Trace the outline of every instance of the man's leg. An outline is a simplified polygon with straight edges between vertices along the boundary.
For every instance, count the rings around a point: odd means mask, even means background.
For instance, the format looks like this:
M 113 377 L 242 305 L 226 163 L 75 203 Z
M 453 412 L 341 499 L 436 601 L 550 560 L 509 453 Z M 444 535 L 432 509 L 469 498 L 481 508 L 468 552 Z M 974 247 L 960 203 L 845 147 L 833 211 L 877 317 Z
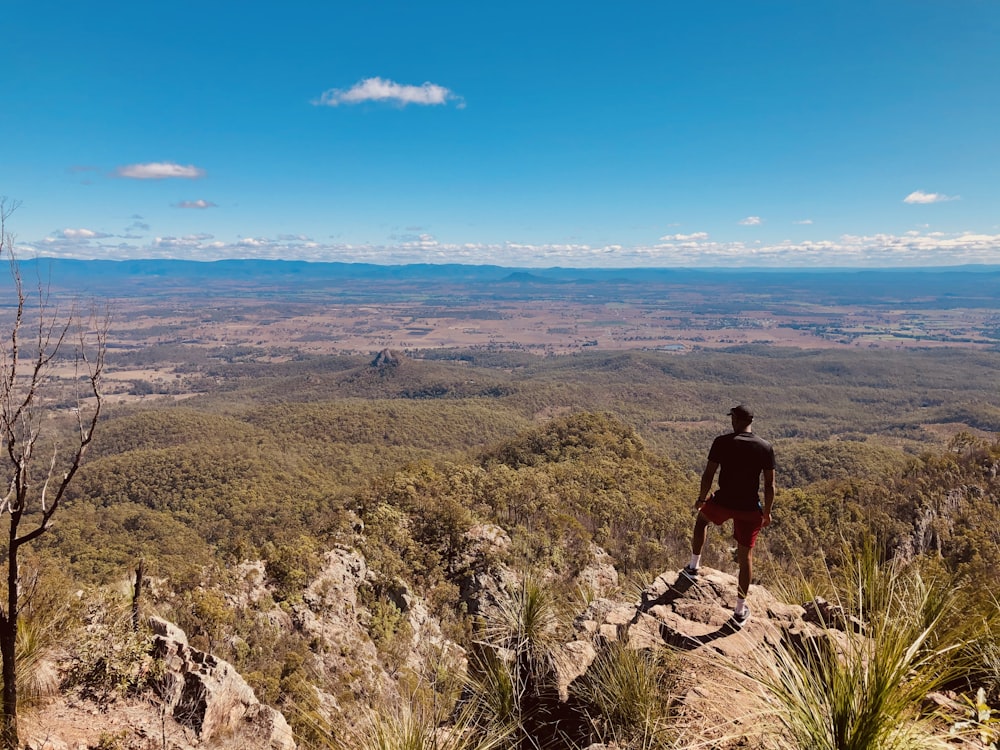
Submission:
M 693 532 L 691 546 L 692 554 L 700 556 L 706 539 L 706 531 L 709 521 L 700 512 L 697 517 Z
M 696 519 L 691 541 L 692 555 L 689 562 L 682 571 L 686 576 L 692 580 L 698 575 L 701 553 L 705 543 L 706 537 L 706 529 L 709 521 L 703 514 L 699 513 Z
M 745 610 L 745 602 L 752 579 L 752 548 L 738 543 L 738 557 L 739 567 L 738 590 L 738 597 L 736 609 L 737 614 Z

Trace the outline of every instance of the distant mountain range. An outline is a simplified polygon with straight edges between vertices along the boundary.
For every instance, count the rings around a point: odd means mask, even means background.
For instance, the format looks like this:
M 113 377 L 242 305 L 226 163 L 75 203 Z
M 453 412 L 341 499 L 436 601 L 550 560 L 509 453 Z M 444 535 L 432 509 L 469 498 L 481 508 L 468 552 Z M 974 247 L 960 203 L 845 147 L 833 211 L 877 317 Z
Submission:
M 655 295 L 658 290 L 694 290 L 711 293 L 808 299 L 813 295 L 849 304 L 895 300 L 922 300 L 952 307 L 993 308 L 1000 299 L 1000 265 L 893 269 L 750 269 L 560 268 L 531 269 L 484 265 L 440 264 L 384 265 L 380 264 L 242 259 L 206 262 L 183 260 L 135 260 L 119 261 L 42 258 L 21 261 L 20 266 L 26 288 L 34 288 L 39 281 L 56 293 L 118 298 L 148 298 L 195 293 L 206 296 L 305 295 L 312 299 L 328 294 L 336 298 L 357 290 L 375 294 L 381 289 L 394 298 L 413 293 L 459 289 L 474 296 L 582 298 L 594 294 L 614 297 L 616 291 L 635 296 Z M 11 287 L 7 273 L 0 274 L 0 289 Z

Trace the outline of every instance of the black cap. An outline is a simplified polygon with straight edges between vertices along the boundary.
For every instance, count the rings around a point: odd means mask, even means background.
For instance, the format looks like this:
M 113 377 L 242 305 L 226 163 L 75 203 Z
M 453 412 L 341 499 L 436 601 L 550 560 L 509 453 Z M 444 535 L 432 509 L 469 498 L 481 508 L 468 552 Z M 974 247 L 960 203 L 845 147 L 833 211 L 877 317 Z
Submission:
M 729 416 L 733 416 L 743 421 L 747 421 L 748 422 L 753 420 L 754 416 L 753 410 L 749 407 L 743 404 L 741 404 L 731 408 L 727 413 Z

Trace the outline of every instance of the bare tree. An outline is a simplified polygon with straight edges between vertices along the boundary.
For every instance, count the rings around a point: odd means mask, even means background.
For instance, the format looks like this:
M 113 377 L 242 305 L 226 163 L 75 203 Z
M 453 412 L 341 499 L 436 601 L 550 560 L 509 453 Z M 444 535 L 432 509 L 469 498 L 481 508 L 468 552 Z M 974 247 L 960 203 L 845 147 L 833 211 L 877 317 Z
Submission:
M 21 602 L 19 549 L 47 532 L 92 440 L 102 406 L 101 382 L 109 319 L 93 317 L 85 327 L 73 312 L 61 314 L 49 295 L 49 287 L 39 282 L 36 296 L 26 294 L 6 222 L 17 205 L 0 198 L 0 255 L 7 254 L 13 286 L 13 298 L 5 301 L 13 315 L 8 331 L 0 339 L 0 472 L 0 494 L 0 515 L 7 518 L 7 540 L 0 539 L 0 565 L 6 565 L 6 602 L 0 602 L 0 651 L 2 655 L 2 715 L 0 719 L 0 748 L 14 750 L 19 746 L 17 715 L 17 633 Z M 64 431 L 59 415 L 75 416 L 73 429 Z M 66 388 L 72 388 L 72 400 L 66 400 Z

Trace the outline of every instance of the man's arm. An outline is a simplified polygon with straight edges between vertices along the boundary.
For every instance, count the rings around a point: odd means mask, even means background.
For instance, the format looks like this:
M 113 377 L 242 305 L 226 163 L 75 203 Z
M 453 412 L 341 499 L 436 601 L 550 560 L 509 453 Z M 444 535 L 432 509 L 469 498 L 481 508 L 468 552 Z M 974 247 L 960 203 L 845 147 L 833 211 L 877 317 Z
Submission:
M 706 465 L 701 478 L 700 488 L 698 498 L 695 505 L 699 507 L 704 504 L 711 490 L 715 475 L 720 465 L 716 462 L 709 460 Z
M 771 521 L 771 509 L 774 501 L 775 491 L 775 470 L 773 469 L 765 469 L 763 473 L 764 479 L 764 499 L 762 511 L 763 511 L 763 526 L 769 525 Z

